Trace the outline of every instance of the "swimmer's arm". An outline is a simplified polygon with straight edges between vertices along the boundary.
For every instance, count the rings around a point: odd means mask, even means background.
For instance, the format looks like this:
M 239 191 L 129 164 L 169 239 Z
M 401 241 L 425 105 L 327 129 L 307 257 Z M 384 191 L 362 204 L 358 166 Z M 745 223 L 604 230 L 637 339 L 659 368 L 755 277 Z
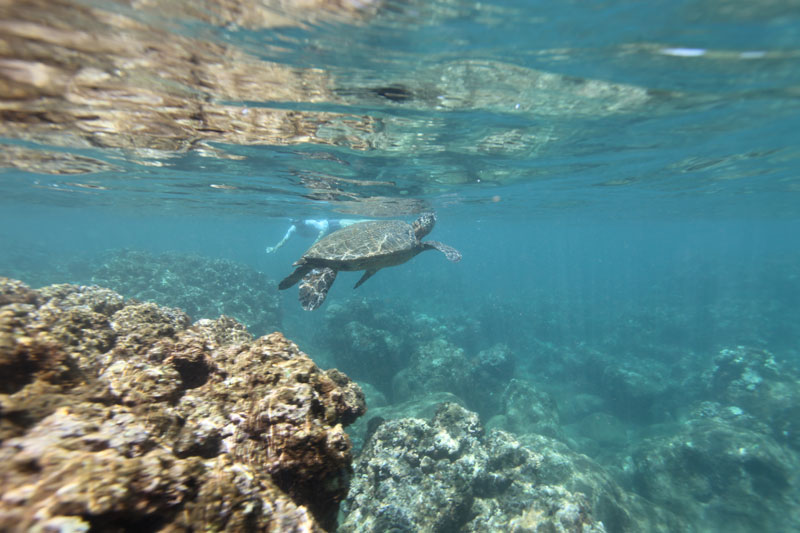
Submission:
M 276 251 L 285 244 L 285 243 L 291 236 L 296 230 L 296 227 L 293 223 L 289 228 L 283 238 L 273 247 L 269 247 L 266 249 L 266 253 L 272 253 Z

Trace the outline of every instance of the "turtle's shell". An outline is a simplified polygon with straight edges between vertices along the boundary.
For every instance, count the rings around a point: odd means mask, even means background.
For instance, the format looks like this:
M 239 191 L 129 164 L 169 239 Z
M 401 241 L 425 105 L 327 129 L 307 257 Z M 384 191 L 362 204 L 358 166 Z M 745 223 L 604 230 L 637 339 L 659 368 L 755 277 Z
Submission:
M 360 262 L 373 259 L 379 261 L 384 258 L 402 255 L 414 249 L 419 243 L 410 224 L 395 220 L 373 221 L 356 223 L 338 230 L 328 235 L 316 243 L 304 254 L 302 259 L 309 261 Z

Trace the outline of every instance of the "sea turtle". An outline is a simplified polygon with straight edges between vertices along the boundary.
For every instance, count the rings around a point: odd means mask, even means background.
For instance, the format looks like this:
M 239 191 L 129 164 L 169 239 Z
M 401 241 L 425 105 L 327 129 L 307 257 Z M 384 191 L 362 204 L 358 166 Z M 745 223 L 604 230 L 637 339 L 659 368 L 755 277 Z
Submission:
M 299 290 L 299 299 L 303 308 L 310 311 L 318 308 L 323 302 L 339 271 L 366 271 L 353 288 L 358 287 L 382 268 L 402 264 L 423 251 L 434 249 L 441 251 L 449 261 L 458 262 L 462 256 L 456 249 L 436 241 L 421 241 L 433 228 L 437 217 L 432 213 L 425 213 L 412 224 L 397 220 L 371 221 L 356 223 L 333 232 L 318 241 L 297 261 L 292 265 L 296 267 L 295 271 L 279 283 L 279 289 L 283 290 L 291 287 L 303 278 Z

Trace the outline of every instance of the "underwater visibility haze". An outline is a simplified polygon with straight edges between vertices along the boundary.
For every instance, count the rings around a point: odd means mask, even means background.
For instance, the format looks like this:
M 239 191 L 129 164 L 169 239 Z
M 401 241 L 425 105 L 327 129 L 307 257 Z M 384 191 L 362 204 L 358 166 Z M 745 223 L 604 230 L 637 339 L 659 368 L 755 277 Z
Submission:
M 0 531 L 361 531 L 479 532 L 800 531 L 800 3 L 796 0 L 722 0 L 563 2 L 432 0 L 21 0 L 0 5 Z M 294 287 L 278 290 L 302 257 Z M 435 212 L 436 227 L 409 226 Z M 354 289 L 362 274 L 384 266 Z

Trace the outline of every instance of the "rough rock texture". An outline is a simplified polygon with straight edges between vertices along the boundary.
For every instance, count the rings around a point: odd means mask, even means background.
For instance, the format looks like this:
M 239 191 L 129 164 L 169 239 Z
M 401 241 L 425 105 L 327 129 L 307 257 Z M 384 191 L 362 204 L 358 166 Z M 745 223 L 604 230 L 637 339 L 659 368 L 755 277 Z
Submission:
M 194 320 L 205 318 L 215 318 L 223 314 L 234 317 L 256 335 L 271 333 L 281 328 L 281 314 L 276 283 L 264 274 L 246 266 L 226 259 L 213 259 L 195 254 L 171 252 L 156 255 L 143 251 L 119 250 L 106 254 L 101 265 L 92 272 L 91 283 L 110 288 L 127 297 L 182 309 Z
M 352 298 L 343 303 L 333 302 L 325 309 L 325 327 L 320 339 L 335 355 L 336 365 L 354 379 L 368 381 L 385 394 L 391 393 L 390 383 L 394 374 L 406 365 L 410 348 L 403 333 L 403 315 L 381 306 L 370 300 Z
M 773 436 L 778 442 L 785 443 L 800 452 L 800 373 L 777 359 L 769 351 L 741 346 L 731 349 L 722 349 L 714 359 L 714 366 L 707 376 L 709 394 L 712 399 L 744 410 L 769 426 Z
M 574 423 L 563 426 L 563 432 L 568 438 L 569 443 L 582 452 L 596 459 L 600 459 L 609 453 L 617 454 L 635 437 L 633 428 L 613 415 L 605 412 L 598 411 L 590 414 Z M 611 461 L 617 461 L 612 456 Z
M 34 291 L 17 282 L 0 278 L 0 441 L 0 531 L 317 531 L 335 526 L 338 503 L 346 495 L 351 461 L 350 442 L 342 428 L 365 411 L 363 395 L 357 386 L 337 370 L 324 372 L 279 333 L 254 340 L 242 325 L 225 316 L 192 324 L 184 312 L 147 303 L 125 303 L 117 293 L 101 288 L 58 285 Z
M 470 359 L 468 381 L 468 391 L 467 400 L 471 408 L 480 414 L 483 419 L 487 419 L 503 410 L 503 399 L 502 392 L 513 375 L 515 366 L 515 359 L 507 344 L 497 343 L 489 348 L 481 351 L 474 357 Z
M 442 338 L 437 338 L 429 342 L 417 346 L 412 355 L 409 366 L 397 373 L 392 381 L 393 397 L 397 400 L 406 400 L 432 391 L 443 392 L 449 392 L 463 398 L 467 390 L 469 382 L 469 362 L 463 350 Z
M 611 360 L 605 367 L 600 378 L 601 390 L 607 391 L 606 396 L 607 402 L 616 415 L 621 418 L 639 421 L 650 421 L 659 419 L 659 410 L 663 409 L 664 404 L 670 402 L 676 393 L 674 385 L 663 377 L 669 375 L 669 367 L 657 361 L 646 361 L 626 362 L 618 360 Z M 589 379 L 598 379 L 594 377 Z
M 800 471 L 800 436 L 800 376 L 796 370 L 766 350 L 739 346 L 721 350 L 714 358 L 711 366 L 697 382 L 702 384 L 702 395 L 707 401 L 697 402 L 681 424 L 635 445 L 629 465 L 624 470 L 637 493 L 662 506 L 674 509 L 701 531 L 709 529 L 742 532 L 757 530 L 780 531 L 800 531 L 800 492 L 796 472 Z
M 565 436 L 561 427 L 557 405 L 551 396 L 545 392 L 539 391 L 531 384 L 522 380 L 512 379 L 504 389 L 501 395 L 501 414 L 494 416 L 487 423 L 487 427 L 494 428 L 496 427 L 517 434 L 534 433 L 565 440 Z
M 736 407 L 703 401 L 676 433 L 645 440 L 633 454 L 633 485 L 639 494 L 680 514 L 699 531 L 713 530 L 730 532 L 769 531 L 800 531 L 800 493 L 796 473 L 800 467 L 800 461 L 790 448 L 779 445 L 769 434 L 769 430 L 763 423 Z
M 600 464 L 593 459 L 575 451 L 562 442 L 537 434 L 526 434 L 518 437 L 519 442 L 525 447 L 536 452 L 541 456 L 540 483 L 560 485 L 570 491 L 582 493 L 586 498 L 595 517 L 600 519 L 608 532 L 658 532 L 691 531 L 691 526 L 682 516 L 675 514 L 668 508 L 656 505 L 642 498 L 627 485 L 623 487 L 619 482 L 619 477 L 608 466 Z
M 667 517 L 654 512 L 651 516 L 645 514 L 636 498 L 626 494 L 590 460 L 545 437 L 535 436 L 526 447 L 508 433 L 497 431 L 485 435 L 476 415 L 452 403 L 442 405 L 430 422 L 415 418 L 385 421 L 372 434 L 357 462 L 351 491 L 345 506 L 348 513 L 339 530 L 346 532 L 382 532 L 386 531 L 431 532 L 445 531 L 462 532 L 514 531 L 521 532 L 592 532 L 607 531 L 600 519 L 611 523 L 610 531 L 669 531 L 675 522 L 666 525 Z
M 389 302 L 380 299 L 352 297 L 344 301 L 333 302 L 325 309 L 325 327 L 319 330 L 316 341 L 334 354 L 336 366 L 354 379 L 369 381 L 391 399 L 392 393 L 392 379 L 399 371 L 409 366 L 413 353 L 431 343 L 438 343 L 440 348 L 449 344 L 448 349 L 456 350 L 461 346 L 478 346 L 480 338 L 474 319 L 464 316 L 453 317 L 448 314 L 443 317 L 438 317 L 416 311 L 409 305 L 393 300 Z M 492 356 L 488 351 L 482 359 L 487 368 L 492 364 Z M 503 372 L 503 364 L 497 369 Z M 400 402 L 405 398 L 395 398 Z
M 590 343 L 573 345 L 571 341 L 545 342 L 533 339 L 527 357 L 522 357 L 517 361 L 518 375 L 535 376 L 538 382 L 559 384 L 553 391 L 557 396 L 559 407 L 564 407 L 565 421 L 572 422 L 596 410 L 605 411 L 628 423 L 645 425 L 672 420 L 687 403 L 700 398 L 701 388 L 687 381 L 705 368 L 705 359 L 688 350 L 638 347 L 631 352 L 625 352 Z M 579 395 L 595 396 L 590 405 L 576 405 L 574 399 L 583 402 Z M 626 339 L 636 338 L 637 333 L 631 332 Z M 613 329 L 616 323 L 609 323 L 607 327 Z
M 389 405 L 375 406 L 370 401 L 369 395 L 367 396 L 368 412 L 365 416 L 361 417 L 347 430 L 353 442 L 354 451 L 360 451 L 373 432 L 385 421 L 407 418 L 414 418 L 431 419 L 442 403 L 454 403 L 465 407 L 463 400 L 453 394 L 445 392 L 432 392 L 407 401 Z

